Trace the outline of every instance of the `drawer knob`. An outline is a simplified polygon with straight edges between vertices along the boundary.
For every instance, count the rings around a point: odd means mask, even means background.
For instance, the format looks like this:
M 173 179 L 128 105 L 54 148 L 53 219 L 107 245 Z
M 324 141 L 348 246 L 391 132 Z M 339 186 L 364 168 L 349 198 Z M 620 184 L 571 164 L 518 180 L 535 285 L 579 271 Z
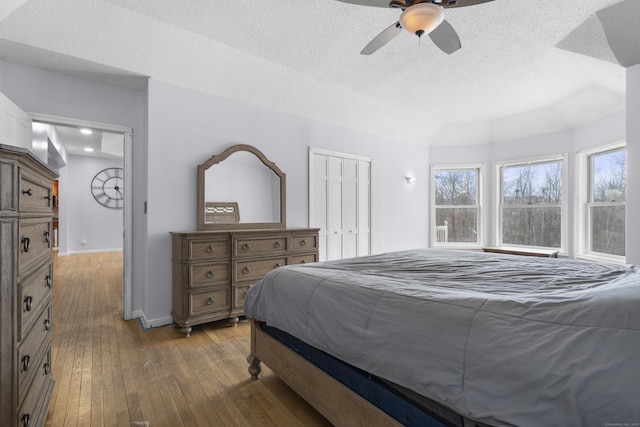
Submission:
M 244 274 L 248 274 L 251 271 L 249 267 L 245 267 L 242 271 Z
M 47 244 L 51 243 L 50 242 L 50 236 L 51 236 L 49 231 L 45 231 L 43 236 L 44 238 L 44 242 Z
M 27 371 L 29 367 L 30 363 L 30 357 L 29 355 L 25 355 L 22 359 L 22 369 L 23 371 Z
M 275 242 L 274 244 L 274 248 L 278 249 L 279 247 L 280 249 L 280 242 Z
M 30 296 L 28 296 L 24 298 L 24 307 L 25 311 L 31 311 L 33 302 L 33 298 Z
M 214 299 L 211 297 L 210 296 L 207 300 L 207 305 L 212 305 L 214 303 Z
M 50 374 L 51 368 L 49 363 L 45 363 L 43 366 L 43 375 L 47 376 L 48 375 Z
M 214 277 L 214 272 L 212 271 L 208 271 L 207 276 L 210 279 Z
M 242 250 L 246 251 L 249 250 L 250 247 L 249 244 L 245 243 L 242 247 Z
M 33 194 L 33 192 L 31 188 L 30 188 L 26 190 L 24 190 L 23 189 L 22 194 L 27 194 L 25 195 L 32 196 Z
M 51 288 L 52 286 L 52 277 L 49 275 L 47 275 L 45 279 L 45 283 L 47 288 Z
M 30 414 L 24 414 L 21 418 L 22 427 L 29 427 L 30 423 Z
M 280 263 L 276 263 L 275 266 L 275 268 L 277 268 L 281 267 L 281 264 Z
M 305 264 L 306 262 L 304 259 L 300 261 L 300 264 Z
M 22 244 L 24 253 L 25 252 L 29 252 L 30 246 L 30 240 L 28 237 L 25 237 L 21 239 Z
M 207 253 L 212 253 L 214 250 L 213 246 L 209 245 L 206 250 Z
M 50 330 L 51 323 L 49 319 L 45 319 L 43 323 L 45 332 Z
M 306 239 L 305 241 L 304 239 L 300 241 L 300 246 L 306 246 Z

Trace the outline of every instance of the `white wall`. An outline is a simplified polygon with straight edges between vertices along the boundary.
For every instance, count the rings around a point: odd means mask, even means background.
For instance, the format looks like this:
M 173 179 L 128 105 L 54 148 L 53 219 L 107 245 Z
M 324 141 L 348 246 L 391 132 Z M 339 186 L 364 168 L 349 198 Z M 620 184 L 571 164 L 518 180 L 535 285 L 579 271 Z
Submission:
M 123 210 L 108 208 L 99 204 L 94 198 L 91 192 L 91 182 L 96 173 L 108 167 L 123 167 L 123 159 L 109 159 L 93 157 L 69 155 L 65 173 L 59 180 L 59 206 L 61 222 L 63 224 L 65 233 L 59 235 L 59 255 L 88 252 L 100 252 L 122 250 L 123 244 Z
M 621 112 L 612 116 L 574 130 L 532 137 L 505 142 L 472 146 L 444 147 L 431 147 L 429 155 L 430 164 L 451 164 L 480 163 L 484 165 L 485 173 L 483 181 L 484 195 L 482 201 L 484 205 L 483 214 L 483 222 L 485 233 L 484 245 L 494 245 L 496 232 L 494 219 L 496 214 L 495 209 L 495 162 L 524 159 L 566 153 L 568 154 L 568 200 L 573 201 L 575 196 L 575 183 L 573 179 L 576 157 L 576 153 L 583 150 L 619 141 L 625 138 L 625 113 Z M 574 257 L 576 250 L 574 246 L 574 229 L 571 218 L 576 218 L 573 203 L 569 203 L 568 252 L 569 256 Z M 627 241 L 632 240 L 627 229 Z M 633 254 L 627 252 L 627 261 Z M 633 182 L 628 175 L 628 183 Z M 629 203 L 626 210 L 629 212 Z
M 427 148 L 271 111 L 176 87 L 151 80 L 148 89 L 148 184 L 149 215 L 148 220 L 148 248 L 149 264 L 154 266 L 149 271 L 149 285 L 146 289 L 144 311 L 148 322 L 153 325 L 167 323 L 171 305 L 171 250 L 170 231 L 187 231 L 196 229 L 197 165 L 234 144 L 241 143 L 256 146 L 287 175 L 287 227 L 308 227 L 308 148 L 314 147 L 371 157 L 373 161 L 373 208 L 374 252 L 427 246 L 428 221 Z M 409 187 L 403 177 L 410 172 L 417 177 L 416 182 Z
M 640 265 L 640 220 L 640 192 L 637 186 L 640 182 L 640 65 L 627 68 L 627 122 L 626 126 L 627 134 L 627 179 L 628 185 L 626 209 L 626 244 L 627 262 L 636 265 Z

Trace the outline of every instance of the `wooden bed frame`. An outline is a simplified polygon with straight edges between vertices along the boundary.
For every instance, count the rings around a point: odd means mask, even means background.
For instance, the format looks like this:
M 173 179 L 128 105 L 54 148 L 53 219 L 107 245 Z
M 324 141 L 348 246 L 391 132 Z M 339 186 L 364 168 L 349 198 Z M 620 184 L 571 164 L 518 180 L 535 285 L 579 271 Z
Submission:
M 260 363 L 264 362 L 282 380 L 333 424 L 337 426 L 379 427 L 402 426 L 400 423 L 378 408 L 272 337 L 256 326 L 255 322 L 251 321 L 251 353 L 248 357 L 249 371 L 253 379 L 257 379 L 261 371 Z

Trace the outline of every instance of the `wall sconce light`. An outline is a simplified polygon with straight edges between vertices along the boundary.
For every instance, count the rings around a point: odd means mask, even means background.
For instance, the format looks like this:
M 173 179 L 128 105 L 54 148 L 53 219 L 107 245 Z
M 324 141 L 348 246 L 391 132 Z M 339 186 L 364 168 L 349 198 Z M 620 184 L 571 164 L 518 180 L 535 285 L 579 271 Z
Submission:
M 405 176 L 405 178 L 408 184 L 410 184 L 414 182 L 415 181 L 415 177 L 411 176 Z

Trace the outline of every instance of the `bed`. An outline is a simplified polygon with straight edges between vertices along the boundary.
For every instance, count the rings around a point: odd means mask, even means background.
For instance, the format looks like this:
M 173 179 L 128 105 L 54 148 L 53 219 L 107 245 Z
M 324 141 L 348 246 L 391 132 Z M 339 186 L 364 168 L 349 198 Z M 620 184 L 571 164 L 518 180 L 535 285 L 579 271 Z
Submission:
M 416 395 L 436 405 L 430 409 L 434 425 L 549 426 L 574 426 L 640 425 L 640 271 L 635 267 L 465 251 L 418 249 L 343 260 L 279 268 L 252 287 L 246 295 L 245 315 L 254 320 L 249 372 L 257 378 L 262 360 L 336 425 L 375 425 L 361 420 L 381 420 L 379 425 L 412 424 L 403 418 L 388 414 L 359 393 L 299 350 L 297 343 L 363 374 L 365 378 L 397 391 L 408 401 Z M 293 338 L 293 345 L 277 335 Z

